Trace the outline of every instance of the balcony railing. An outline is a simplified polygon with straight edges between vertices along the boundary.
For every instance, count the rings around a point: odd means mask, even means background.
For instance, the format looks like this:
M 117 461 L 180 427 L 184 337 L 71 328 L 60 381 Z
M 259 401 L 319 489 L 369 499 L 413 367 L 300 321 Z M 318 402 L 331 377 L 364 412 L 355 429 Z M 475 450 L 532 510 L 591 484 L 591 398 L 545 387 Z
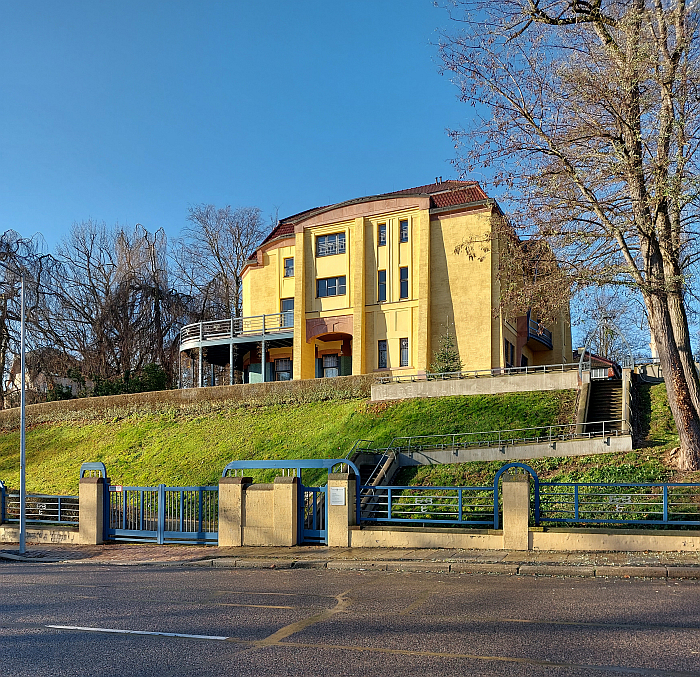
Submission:
M 547 330 L 542 323 L 532 319 L 528 316 L 528 340 L 534 338 L 550 349 L 553 349 L 552 335 L 551 331 Z
M 264 336 L 268 334 L 275 334 L 293 332 L 294 318 L 293 310 L 286 312 L 246 317 L 242 317 L 196 323 L 187 325 L 180 330 L 180 344 L 233 339 L 234 338 L 250 336 Z

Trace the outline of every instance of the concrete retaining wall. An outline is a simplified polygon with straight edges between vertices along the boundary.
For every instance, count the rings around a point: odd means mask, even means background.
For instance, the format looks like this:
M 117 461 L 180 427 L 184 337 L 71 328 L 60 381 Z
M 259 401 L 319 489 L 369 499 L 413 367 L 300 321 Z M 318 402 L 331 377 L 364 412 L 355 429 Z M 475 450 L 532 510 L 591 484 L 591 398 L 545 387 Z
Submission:
M 80 543 L 79 532 L 78 527 L 67 527 L 27 525 L 27 542 L 38 543 L 75 544 Z M 19 526 L 13 523 L 0 525 L 0 543 L 19 543 Z
M 490 376 L 456 379 L 377 384 L 371 385 L 371 399 L 375 401 L 410 398 L 431 397 L 439 397 L 459 395 L 496 394 L 529 391 L 558 390 L 575 389 L 579 387 L 577 370 L 561 372 L 528 374 L 518 374 L 507 376 Z
M 538 458 L 588 455 L 618 452 L 626 452 L 632 450 L 632 436 L 611 436 L 606 438 L 590 439 L 578 439 L 548 443 L 496 446 L 481 448 L 435 449 L 407 454 L 400 454 L 400 466 L 462 463 L 470 461 L 518 461 Z

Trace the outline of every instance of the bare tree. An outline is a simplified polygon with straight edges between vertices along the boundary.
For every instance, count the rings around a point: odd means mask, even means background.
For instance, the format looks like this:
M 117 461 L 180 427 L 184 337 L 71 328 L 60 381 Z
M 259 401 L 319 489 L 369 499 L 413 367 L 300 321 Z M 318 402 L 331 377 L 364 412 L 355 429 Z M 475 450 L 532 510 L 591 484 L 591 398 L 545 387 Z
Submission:
M 169 286 L 167 239 L 163 231 L 152 234 L 138 224 L 132 232 L 93 221 L 76 223 L 57 249 L 58 266 L 52 278 L 52 301 L 48 313 L 52 343 L 66 354 L 79 357 L 86 377 L 109 378 L 139 370 L 149 363 L 159 363 L 170 375 L 177 351 L 177 331 L 189 315 L 189 310 L 180 294 Z
M 591 340 L 591 353 L 622 363 L 631 351 L 635 359 L 650 354 L 649 332 L 645 309 L 641 298 L 624 288 L 594 288 L 584 290 L 575 298 L 573 306 L 576 320 L 572 323 L 572 327 L 581 340 L 575 345 L 582 346 Z M 620 333 L 613 331 L 609 325 L 614 326 Z
M 253 207 L 232 209 L 229 205 L 223 208 L 202 204 L 189 209 L 188 219 L 191 225 L 186 229 L 175 254 L 176 270 L 182 284 L 188 293 L 196 299 L 198 320 L 216 319 L 238 315 L 241 309 L 242 295 L 241 273 L 244 265 L 265 235 L 265 230 L 260 209 Z
M 700 78 L 698 67 L 698 15 L 695 5 L 678 0 L 490 0 L 456 2 L 461 29 L 443 37 L 440 47 L 445 66 L 460 87 L 462 100 L 475 106 L 472 126 L 453 135 L 461 149 L 457 167 L 465 173 L 477 164 L 495 167 L 496 184 L 506 188 L 505 201 L 513 205 L 511 225 L 525 237 L 544 238 L 573 285 L 622 285 L 636 289 L 642 297 L 665 377 L 670 406 L 680 434 L 679 468 L 688 470 L 700 468 L 700 384 L 693 364 L 687 316 L 691 277 L 698 263 L 698 165 Z
M 28 238 L 21 237 L 17 232 L 8 229 L 0 237 L 0 327 L 0 367 L 3 375 L 0 384 L 0 407 L 4 408 L 9 405 L 8 394 L 18 388 L 14 378 L 13 368 L 20 355 L 20 336 L 21 302 L 20 291 L 22 274 L 25 279 L 25 315 L 26 325 L 32 329 L 25 334 L 26 351 L 30 352 L 41 346 L 43 325 L 41 319 L 45 301 L 43 283 L 52 271 L 53 259 L 42 252 L 42 241 L 40 237 Z

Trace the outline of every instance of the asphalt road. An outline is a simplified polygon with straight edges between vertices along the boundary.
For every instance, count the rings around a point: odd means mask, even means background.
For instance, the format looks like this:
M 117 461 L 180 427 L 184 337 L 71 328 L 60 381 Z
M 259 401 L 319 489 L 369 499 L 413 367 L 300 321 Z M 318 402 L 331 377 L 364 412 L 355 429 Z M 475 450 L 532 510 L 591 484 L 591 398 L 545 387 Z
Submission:
M 80 565 L 30 565 L 0 562 L 0 675 L 43 677 L 83 675 L 325 675 L 525 675 L 579 676 L 654 675 L 664 676 L 700 675 L 700 581 L 600 579 L 301 570 L 245 570 L 184 567 L 123 567 Z

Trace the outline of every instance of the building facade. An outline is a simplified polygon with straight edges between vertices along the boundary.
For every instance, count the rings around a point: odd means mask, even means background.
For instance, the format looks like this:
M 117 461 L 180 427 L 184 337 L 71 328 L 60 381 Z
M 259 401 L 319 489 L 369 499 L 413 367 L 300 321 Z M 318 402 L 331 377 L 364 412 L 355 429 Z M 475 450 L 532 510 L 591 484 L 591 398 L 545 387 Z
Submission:
M 241 371 L 245 382 L 326 377 L 355 374 L 412 375 L 426 372 L 433 360 L 433 352 L 445 332 L 453 333 L 465 371 L 567 362 L 572 352 L 568 312 L 554 326 L 544 327 L 528 316 L 508 322 L 493 312 L 499 302 L 498 241 L 490 237 L 492 218 L 499 208 L 475 182 L 447 181 L 395 192 L 362 198 L 310 210 L 281 220 L 250 259 L 243 272 L 243 308 L 237 331 L 232 320 L 228 361 Z M 203 374 L 202 347 L 206 356 L 216 353 L 214 344 L 207 344 L 200 329 L 200 380 Z M 456 253 L 455 249 L 466 241 L 477 242 L 475 255 Z M 265 325 L 257 336 L 252 325 Z M 227 356 L 223 350 L 218 365 Z

